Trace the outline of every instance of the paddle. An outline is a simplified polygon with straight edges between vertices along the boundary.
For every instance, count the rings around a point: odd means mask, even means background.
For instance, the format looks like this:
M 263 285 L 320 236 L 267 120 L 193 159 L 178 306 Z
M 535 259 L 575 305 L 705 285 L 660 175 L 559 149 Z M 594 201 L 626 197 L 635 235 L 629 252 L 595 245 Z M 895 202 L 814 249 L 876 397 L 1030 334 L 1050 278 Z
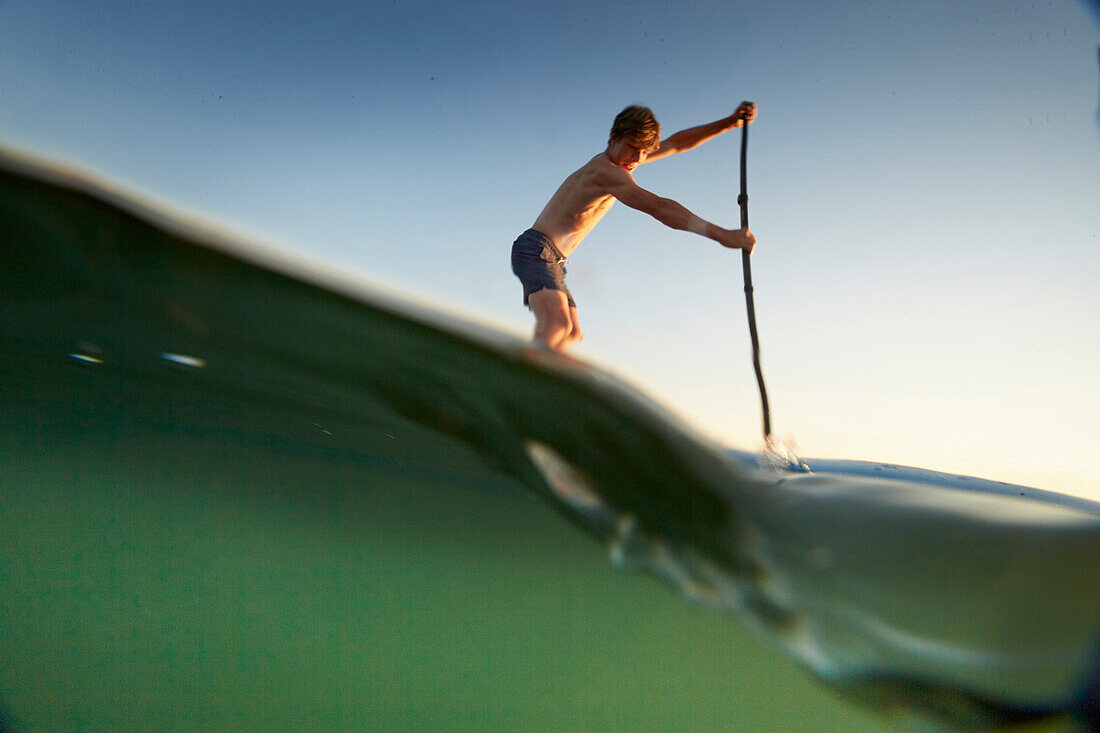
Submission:
M 742 256 L 745 294 L 750 335 L 753 352 L 753 363 L 761 397 L 763 414 L 763 429 L 765 442 L 770 445 L 771 439 L 770 411 L 759 356 L 759 345 L 756 324 L 749 252 L 742 250 Z M 742 229 L 748 229 L 748 206 L 746 160 L 748 129 L 748 122 L 743 120 L 740 162 L 740 193 L 738 199 L 740 210 Z

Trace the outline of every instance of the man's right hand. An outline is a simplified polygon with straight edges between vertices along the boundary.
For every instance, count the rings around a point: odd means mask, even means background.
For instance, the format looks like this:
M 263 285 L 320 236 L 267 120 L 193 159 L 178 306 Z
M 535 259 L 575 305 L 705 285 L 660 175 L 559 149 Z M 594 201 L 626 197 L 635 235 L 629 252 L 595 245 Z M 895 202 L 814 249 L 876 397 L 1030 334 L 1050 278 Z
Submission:
M 733 249 L 741 249 L 751 254 L 756 243 L 756 239 L 752 232 L 748 229 L 739 229 L 735 230 L 725 230 L 725 235 L 720 243 L 725 247 Z
M 743 101 L 739 106 L 732 116 L 736 119 L 735 127 L 743 127 L 746 123 L 751 124 L 755 119 L 757 115 L 757 107 L 755 103 L 747 101 Z

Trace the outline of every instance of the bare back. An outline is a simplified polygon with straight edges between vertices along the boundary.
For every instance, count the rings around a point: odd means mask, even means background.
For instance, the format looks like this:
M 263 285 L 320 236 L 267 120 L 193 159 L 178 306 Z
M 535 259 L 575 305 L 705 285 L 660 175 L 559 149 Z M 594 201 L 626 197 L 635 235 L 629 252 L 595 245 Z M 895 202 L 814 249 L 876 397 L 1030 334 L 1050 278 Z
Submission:
M 626 173 L 610 161 L 605 151 L 593 158 L 564 180 L 531 227 L 550 237 L 564 256 L 569 256 L 610 208 L 616 199 L 607 190 L 607 180 L 617 172 L 620 176 Z

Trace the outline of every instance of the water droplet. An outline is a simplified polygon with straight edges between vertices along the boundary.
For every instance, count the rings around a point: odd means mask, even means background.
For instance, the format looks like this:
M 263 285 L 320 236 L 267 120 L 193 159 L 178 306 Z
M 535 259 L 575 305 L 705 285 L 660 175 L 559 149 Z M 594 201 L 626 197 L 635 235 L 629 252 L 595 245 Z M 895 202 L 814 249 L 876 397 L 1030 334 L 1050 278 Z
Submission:
M 168 352 L 161 352 L 160 359 L 191 368 L 205 368 L 207 364 L 206 361 L 198 357 Z
M 104 349 L 96 344 L 84 341 L 77 341 L 75 350 L 67 354 L 72 359 L 82 363 L 99 365 L 105 363 L 103 358 L 104 354 Z

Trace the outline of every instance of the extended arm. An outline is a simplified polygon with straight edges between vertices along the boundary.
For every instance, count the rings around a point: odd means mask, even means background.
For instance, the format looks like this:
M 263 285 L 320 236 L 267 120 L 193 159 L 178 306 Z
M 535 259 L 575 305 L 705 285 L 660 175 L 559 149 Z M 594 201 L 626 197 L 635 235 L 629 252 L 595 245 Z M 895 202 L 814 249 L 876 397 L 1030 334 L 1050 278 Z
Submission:
M 646 162 L 652 161 L 690 150 L 731 129 L 739 128 L 746 123 L 750 123 L 755 119 L 757 112 L 756 105 L 750 102 L 743 102 L 733 114 L 715 122 L 686 129 L 678 132 L 661 141 L 658 149 L 648 155 Z
M 605 190 L 625 205 L 650 215 L 668 227 L 683 231 L 689 231 L 711 239 L 729 248 L 743 249 L 751 253 L 755 244 L 755 238 L 749 230 L 728 230 L 706 221 L 689 211 L 686 207 L 671 199 L 661 197 L 640 187 L 628 173 L 617 171 L 609 174 Z

